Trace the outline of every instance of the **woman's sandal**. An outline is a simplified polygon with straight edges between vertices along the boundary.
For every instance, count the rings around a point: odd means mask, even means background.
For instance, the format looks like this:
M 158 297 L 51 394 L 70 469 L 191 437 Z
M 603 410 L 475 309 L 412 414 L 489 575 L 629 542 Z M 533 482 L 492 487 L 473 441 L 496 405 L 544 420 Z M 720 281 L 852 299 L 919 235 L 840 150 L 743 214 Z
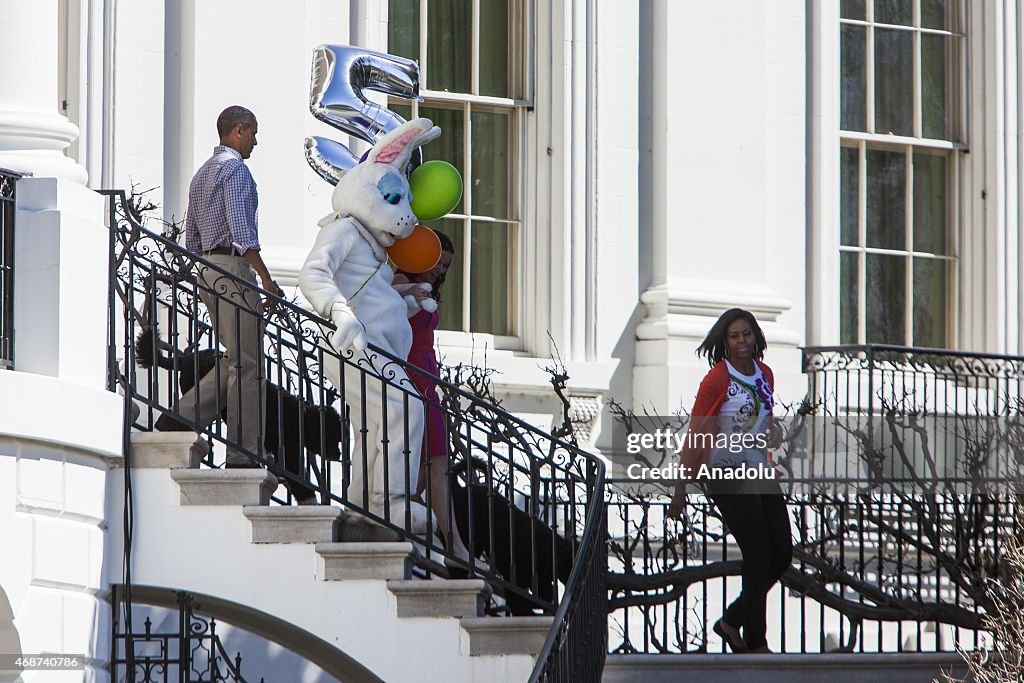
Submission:
M 713 631 L 718 635 L 728 644 L 730 649 L 735 653 L 742 653 L 747 651 L 746 645 L 740 636 L 739 631 L 731 626 L 723 625 L 723 622 L 720 618 L 713 626 Z M 732 633 L 726 630 L 726 626 L 734 632 Z

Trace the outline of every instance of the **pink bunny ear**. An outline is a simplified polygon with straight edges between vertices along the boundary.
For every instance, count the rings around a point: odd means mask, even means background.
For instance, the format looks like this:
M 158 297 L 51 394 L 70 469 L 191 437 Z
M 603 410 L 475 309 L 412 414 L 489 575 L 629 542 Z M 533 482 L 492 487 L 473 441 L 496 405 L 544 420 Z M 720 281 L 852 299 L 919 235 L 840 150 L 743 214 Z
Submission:
M 390 164 L 402 154 L 406 151 L 407 146 L 410 141 L 422 132 L 418 130 L 409 130 L 390 142 L 378 152 L 374 160 L 379 163 Z

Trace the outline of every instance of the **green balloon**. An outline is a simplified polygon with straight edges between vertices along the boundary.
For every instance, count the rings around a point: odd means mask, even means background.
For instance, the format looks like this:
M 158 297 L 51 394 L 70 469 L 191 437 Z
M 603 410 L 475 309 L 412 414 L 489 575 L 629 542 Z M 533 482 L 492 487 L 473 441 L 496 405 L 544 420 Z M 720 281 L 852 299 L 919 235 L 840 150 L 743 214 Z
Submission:
M 463 182 L 460 174 L 456 168 L 446 161 L 432 160 L 422 164 L 413 171 L 409 179 L 410 188 L 413 196 L 411 204 L 411 208 L 420 221 L 430 221 L 444 216 L 456 207 L 462 195 L 463 189 Z

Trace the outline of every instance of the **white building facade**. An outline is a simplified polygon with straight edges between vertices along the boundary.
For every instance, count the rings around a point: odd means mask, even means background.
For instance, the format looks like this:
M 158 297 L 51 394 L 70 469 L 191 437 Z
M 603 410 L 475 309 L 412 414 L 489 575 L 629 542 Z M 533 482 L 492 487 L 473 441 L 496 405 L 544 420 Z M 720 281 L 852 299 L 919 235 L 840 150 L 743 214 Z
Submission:
M 494 386 L 509 408 L 544 427 L 559 419 L 544 367 L 556 351 L 569 368 L 575 413 L 590 436 L 589 448 L 616 460 L 606 399 L 664 414 L 690 405 L 706 367 L 693 351 L 724 309 L 751 309 L 764 328 L 781 398 L 796 402 L 805 390 L 801 346 L 878 343 L 1024 355 L 1023 79 L 1022 4 L 973 0 L 751 0 L 706 3 L 677 0 L 319 0 L 0 0 L 0 167 L 31 174 L 18 185 L 14 369 L 0 373 L 0 466 L 6 474 L 0 509 L 8 533 L 0 576 L 22 651 L 101 651 L 108 626 L 103 581 L 120 562 L 105 542 L 107 526 L 119 522 L 104 501 L 109 473 L 122 454 L 122 402 L 106 390 L 107 240 L 99 188 L 149 188 L 166 221 L 184 217 L 189 179 L 217 142 L 214 120 L 231 103 L 252 108 L 259 120 L 259 145 L 248 163 L 260 189 L 260 232 L 266 261 L 281 285 L 291 287 L 329 204 L 331 188 L 308 167 L 302 153 L 306 136 L 340 137 L 308 113 L 310 57 L 317 44 L 351 44 L 419 60 L 422 102 L 389 102 L 401 116 L 430 116 L 445 132 L 424 154 L 450 161 L 462 172 L 466 190 L 454 213 L 433 225 L 453 236 L 459 253 L 446 285 L 439 353 L 451 360 L 471 359 L 499 370 Z

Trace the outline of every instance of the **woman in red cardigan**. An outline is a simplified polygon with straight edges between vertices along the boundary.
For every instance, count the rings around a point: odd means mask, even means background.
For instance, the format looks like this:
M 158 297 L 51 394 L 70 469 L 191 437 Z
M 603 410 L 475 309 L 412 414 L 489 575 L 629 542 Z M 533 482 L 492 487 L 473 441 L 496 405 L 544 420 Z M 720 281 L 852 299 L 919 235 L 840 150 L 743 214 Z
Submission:
M 743 480 L 721 477 L 724 470 L 742 468 L 775 473 L 766 451 L 779 445 L 780 439 L 772 421 L 774 378 L 771 369 L 761 361 L 767 344 L 764 335 L 752 313 L 736 308 L 724 312 L 696 351 L 707 358 L 712 368 L 702 381 L 691 414 L 689 433 L 679 460 L 687 479 L 705 479 L 706 490 L 742 552 L 742 591 L 712 628 L 736 652 L 770 652 L 766 638 L 766 596 L 792 561 L 792 537 L 785 499 L 777 483 L 768 475 L 761 479 Z M 678 482 L 667 515 L 680 518 L 685 501 L 685 480 Z

